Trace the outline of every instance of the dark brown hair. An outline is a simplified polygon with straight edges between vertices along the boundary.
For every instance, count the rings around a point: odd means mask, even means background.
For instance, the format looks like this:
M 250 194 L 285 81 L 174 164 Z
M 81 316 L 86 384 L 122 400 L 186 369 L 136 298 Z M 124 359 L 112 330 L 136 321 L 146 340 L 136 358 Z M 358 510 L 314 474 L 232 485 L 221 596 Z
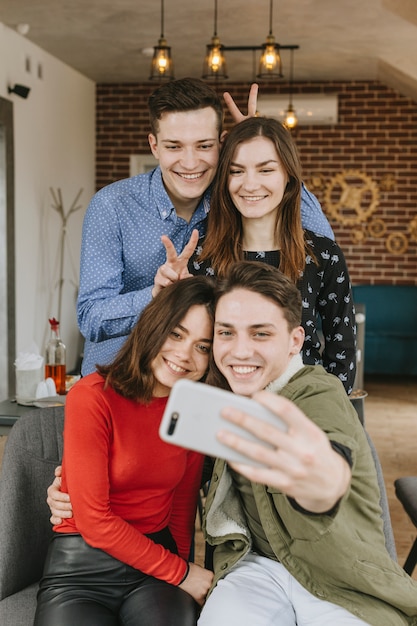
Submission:
M 198 110 L 209 107 L 213 108 L 216 114 L 218 131 L 219 137 L 222 131 L 224 114 L 222 103 L 216 92 L 209 86 L 200 79 L 192 78 L 184 78 L 165 83 L 156 89 L 149 98 L 148 103 L 150 118 L 151 133 L 156 137 L 159 129 L 158 123 L 164 113 L 177 112 L 184 112 Z
M 190 277 L 178 281 L 165 288 L 145 307 L 130 335 L 111 364 L 103 366 L 97 366 L 97 370 L 105 379 L 107 385 L 111 385 L 118 393 L 127 398 L 134 399 L 146 403 L 151 400 L 156 381 L 151 368 L 152 364 L 172 330 L 177 327 L 192 306 L 197 305 L 204 305 L 213 320 L 214 287 L 211 280 L 205 277 Z
M 278 120 L 262 117 L 251 117 L 234 126 L 226 137 L 221 150 L 217 172 L 214 182 L 208 218 L 207 232 L 200 261 L 209 260 L 217 275 L 221 277 L 225 275 L 231 263 L 244 258 L 242 247 L 243 229 L 241 215 L 234 205 L 228 190 L 231 167 L 238 145 L 259 136 L 272 140 L 278 156 L 288 176 L 288 182 L 277 214 L 276 225 L 277 238 L 280 251 L 280 270 L 296 283 L 304 267 L 307 248 L 304 239 L 300 211 L 302 178 L 300 161 L 295 144 L 289 132 Z
M 289 331 L 301 325 L 302 309 L 302 301 L 300 292 L 296 285 L 278 269 L 272 266 L 255 261 L 243 261 L 232 264 L 225 277 L 217 283 L 215 298 L 215 309 L 221 297 L 238 289 L 243 289 L 260 295 L 270 300 L 280 308 L 287 323 Z M 209 384 L 226 389 L 230 389 L 228 383 L 215 364 L 212 352 L 210 359 L 209 372 L 206 381 Z

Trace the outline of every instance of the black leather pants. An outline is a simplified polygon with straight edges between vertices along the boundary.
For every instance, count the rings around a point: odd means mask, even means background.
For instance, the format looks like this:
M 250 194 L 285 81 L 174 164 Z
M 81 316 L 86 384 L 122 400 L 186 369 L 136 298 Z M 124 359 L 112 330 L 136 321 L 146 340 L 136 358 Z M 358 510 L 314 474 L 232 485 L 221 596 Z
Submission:
M 190 595 L 179 588 L 145 574 L 115 559 L 102 550 L 92 548 L 86 544 L 80 535 L 66 535 L 56 533 L 50 545 L 38 594 L 38 602 L 34 626 L 195 626 L 200 608 Z M 167 530 L 167 535 L 157 542 L 169 548 L 165 543 L 173 542 Z

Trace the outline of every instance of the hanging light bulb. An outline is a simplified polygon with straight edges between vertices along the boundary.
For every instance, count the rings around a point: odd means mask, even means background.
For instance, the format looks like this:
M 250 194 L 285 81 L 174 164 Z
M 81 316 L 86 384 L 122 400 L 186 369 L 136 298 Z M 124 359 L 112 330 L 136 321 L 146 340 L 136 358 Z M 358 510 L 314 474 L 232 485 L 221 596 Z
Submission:
M 284 125 L 290 130 L 294 129 L 298 125 L 298 120 L 295 111 L 293 107 L 292 97 L 293 87 L 293 49 L 291 49 L 290 66 L 289 92 L 289 103 L 285 118 Z
M 227 75 L 226 64 L 223 52 L 223 47 L 217 34 L 217 0 L 215 0 L 214 23 L 214 32 L 211 40 L 211 44 L 207 44 L 206 55 L 204 62 L 202 78 L 207 79 L 213 79 L 217 80 L 222 79 L 228 79 Z
M 275 38 L 272 32 L 272 4 L 273 0 L 270 0 L 269 27 L 269 33 L 264 44 L 262 46 L 262 51 L 257 78 L 265 79 L 266 78 L 282 78 L 282 65 L 280 53 L 280 48 L 279 44 L 275 43 Z
M 151 64 L 151 74 L 148 80 L 170 80 L 174 78 L 173 67 L 173 62 L 171 56 L 171 49 L 167 44 L 167 42 L 164 36 L 164 0 L 161 0 L 161 35 L 158 41 L 158 45 L 154 47 L 154 52 Z
M 285 122 L 284 123 L 287 128 L 291 130 L 295 128 L 296 127 L 298 123 L 298 119 L 297 118 L 293 107 L 290 103 L 286 112 Z

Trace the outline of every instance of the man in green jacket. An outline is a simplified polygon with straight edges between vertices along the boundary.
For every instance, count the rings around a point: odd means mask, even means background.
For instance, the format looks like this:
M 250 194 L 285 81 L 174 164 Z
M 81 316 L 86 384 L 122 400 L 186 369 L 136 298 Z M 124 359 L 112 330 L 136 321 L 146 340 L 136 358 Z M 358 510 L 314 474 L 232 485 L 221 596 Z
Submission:
M 243 262 L 235 265 L 220 287 L 216 306 L 213 352 L 214 361 L 207 382 L 247 396 L 252 395 L 284 420 L 287 426 L 286 432 L 230 408 L 224 411 L 224 417 L 256 434 L 265 444 L 254 444 L 227 431 L 227 425 L 218 435 L 223 442 L 267 467 L 216 462 L 206 504 L 205 537 L 214 547 L 214 587 L 201 613 L 198 626 L 350 626 L 362 624 L 377 626 L 417 625 L 417 584 L 391 558 L 386 549 L 379 501 L 380 496 L 374 462 L 364 430 L 339 380 L 319 366 L 304 366 L 299 354 L 304 338 L 301 322 L 301 302 L 298 289 L 276 269 L 260 263 Z

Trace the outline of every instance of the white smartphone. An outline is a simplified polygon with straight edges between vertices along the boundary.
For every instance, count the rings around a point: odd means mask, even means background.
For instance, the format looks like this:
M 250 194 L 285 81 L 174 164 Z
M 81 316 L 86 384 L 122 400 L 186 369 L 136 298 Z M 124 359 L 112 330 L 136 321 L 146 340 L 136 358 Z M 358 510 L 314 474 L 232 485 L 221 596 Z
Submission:
M 228 461 L 235 461 L 258 466 L 264 466 L 259 463 L 219 442 L 216 435 L 220 429 L 225 429 L 236 433 L 243 437 L 252 441 L 260 441 L 252 434 L 225 420 L 221 416 L 221 411 L 226 407 L 233 407 L 243 411 L 248 414 L 268 422 L 283 430 L 288 429 L 283 421 L 264 406 L 252 399 L 202 383 L 183 379 L 176 382 L 172 389 L 160 426 L 159 432 L 161 439 L 169 443 L 194 450 L 210 456 L 222 458 Z M 261 442 L 264 446 L 269 444 Z

